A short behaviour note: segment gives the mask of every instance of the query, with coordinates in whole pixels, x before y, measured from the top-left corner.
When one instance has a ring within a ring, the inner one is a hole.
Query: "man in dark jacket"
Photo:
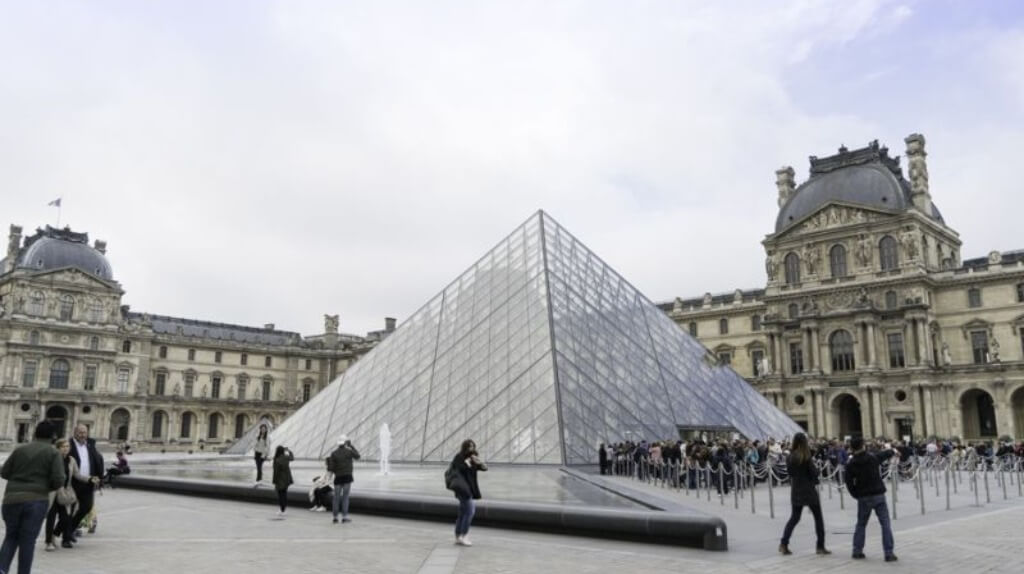
[[[84,483],[73,480],[72,485],[78,500],[79,506],[78,510],[72,519],[72,526],[77,529],[85,517],[91,512],[94,502],[94,492],[97,485],[101,482],[104,470],[104,463],[103,458],[96,448],[94,439],[89,437],[89,428],[83,424],[78,424],[75,428],[71,442],[70,454],[75,459],[81,474],[90,477],[90,482]],[[95,525],[89,525],[89,533],[95,532]]]
[[[334,474],[334,496],[332,508],[333,512],[333,523],[338,523],[339,502],[342,510],[342,523],[352,522],[348,516],[349,500],[350,491],[353,480],[353,461],[360,459],[360,454],[345,434],[338,439],[338,446],[327,459],[327,469]]]
[[[33,563],[35,543],[48,511],[49,501],[49,492],[58,489],[64,482],[65,474],[61,456],[51,443],[56,430],[51,422],[43,421],[38,424],[35,430],[34,439],[31,443],[20,446],[9,455],[3,465],[0,474],[7,482],[2,503],[2,516],[7,528],[0,553],[0,572],[9,572],[15,553],[18,552],[19,572],[29,572]]]
[[[894,553],[894,544],[887,504],[885,496],[886,490],[885,485],[881,477],[880,465],[885,461],[898,453],[891,449],[873,453],[866,452],[863,438],[856,437],[851,440],[851,447],[854,452],[846,467],[845,481],[850,495],[858,500],[858,516],[854,536],[852,558],[857,559],[865,558],[863,551],[865,540],[865,528],[873,510],[876,515],[882,529],[882,541],[885,561],[890,562],[898,560]]]

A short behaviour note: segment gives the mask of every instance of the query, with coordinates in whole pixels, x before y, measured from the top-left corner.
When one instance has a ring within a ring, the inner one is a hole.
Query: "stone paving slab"
[[[919,524],[897,531],[897,549],[901,562],[886,565],[880,558],[878,531],[869,532],[867,561],[850,561],[850,535],[833,536],[830,545],[835,554],[827,558],[814,555],[809,526],[801,533],[795,556],[780,557],[774,547],[783,521],[776,521],[762,542],[748,542],[741,550],[723,553],[618,541],[475,527],[471,530],[472,548],[454,547],[452,525],[353,514],[353,524],[332,525],[329,513],[314,513],[302,508],[291,508],[284,520],[277,520],[275,506],[114,488],[97,497],[100,520],[97,535],[86,534],[76,549],[44,553],[41,539],[38,544],[34,572],[45,574],[116,574],[200,572],[222,574],[241,572],[248,574],[306,572],[393,573],[524,573],[528,572],[595,573],[648,571],[770,574],[776,572],[922,572],[937,573],[1019,572],[1019,526],[1024,520],[1024,504],[993,505],[966,516]]]

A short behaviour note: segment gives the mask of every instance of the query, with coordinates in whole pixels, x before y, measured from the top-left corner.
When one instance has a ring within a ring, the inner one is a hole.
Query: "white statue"
[[[390,469],[390,464],[389,460],[391,448],[391,434],[387,423],[383,423],[381,427],[379,436],[380,456],[380,473],[386,476],[389,475]]]
[[[947,342],[943,342],[942,345],[942,349],[941,349],[943,365],[948,367],[952,365],[952,359],[950,350],[949,346]]]

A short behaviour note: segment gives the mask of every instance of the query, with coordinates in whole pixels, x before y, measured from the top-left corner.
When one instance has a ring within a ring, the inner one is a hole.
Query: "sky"
[[[134,311],[254,326],[269,324],[308,335],[323,332],[323,314],[339,314],[341,331],[358,334],[383,328],[385,316],[404,320],[539,208],[543,209],[655,302],[765,285],[762,239],[772,231],[778,210],[774,170],[791,164],[800,183],[808,177],[808,155],[831,156],[839,146],[860,147],[875,139],[901,156],[908,133],[926,135],[932,198],[963,241],[964,259],[1024,247],[1020,223],[1024,202],[1019,156],[1024,144],[1024,5],[1001,1],[598,1],[432,2],[196,1],[25,2],[0,0],[0,225],[21,224],[27,233],[58,220],[50,201],[61,197],[60,223],[108,242],[107,255]]]

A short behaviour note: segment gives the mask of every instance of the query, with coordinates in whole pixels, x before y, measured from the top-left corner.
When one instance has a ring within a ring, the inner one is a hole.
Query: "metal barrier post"
[[[735,480],[734,481],[734,509],[738,510],[739,506],[739,497],[740,489],[739,482],[740,470],[738,465],[734,465],[733,470]]]
[[[841,510],[845,510],[845,504],[844,489],[845,491],[844,473],[845,465],[840,465],[837,470],[837,474],[839,482],[839,486],[837,488],[839,496],[840,502],[840,506]]]
[[[934,483],[935,487],[936,497],[940,497],[940,491],[939,482],[936,476],[935,475],[936,471],[933,467],[931,475],[932,481]]]
[[[724,495],[725,485],[723,473],[723,464],[720,462],[718,466],[718,481],[717,486],[720,497],[720,505],[724,506]]]
[[[923,490],[924,487],[923,482],[922,470],[919,466],[917,474],[917,479],[920,503],[921,513],[923,516],[925,513],[925,496]]]
[[[755,496],[756,476],[753,465],[748,465],[750,472],[750,477],[752,481],[750,491],[751,512],[756,515]]]
[[[1000,477],[1000,481],[1002,484],[1003,497],[1005,501],[1008,499],[1007,492],[1006,478],[1004,472],[1004,471],[1001,467],[999,471]]]
[[[707,501],[710,502],[711,500],[710,483],[711,485],[711,466],[709,461],[706,466],[705,471],[705,485],[707,497]]]
[[[975,497],[976,506],[980,506],[980,493],[979,495],[980,490],[978,486],[978,482],[977,471],[975,470],[970,479],[971,480]]]
[[[892,495],[892,516],[894,520],[898,519],[898,509],[897,504],[898,500],[897,489],[897,485],[898,463],[895,463],[890,459],[889,469]]]
[[[984,480],[986,491],[986,504],[991,502],[989,485],[988,476],[988,466],[986,462],[985,464],[983,473],[984,475]]]
[[[770,463],[766,466],[768,490],[770,513],[770,518],[774,519],[775,515],[774,510],[773,481],[773,475]]]
[[[947,511],[951,509],[950,496],[950,470],[947,466],[945,473],[946,497],[946,509]],[[955,486],[955,480],[954,483]]]

